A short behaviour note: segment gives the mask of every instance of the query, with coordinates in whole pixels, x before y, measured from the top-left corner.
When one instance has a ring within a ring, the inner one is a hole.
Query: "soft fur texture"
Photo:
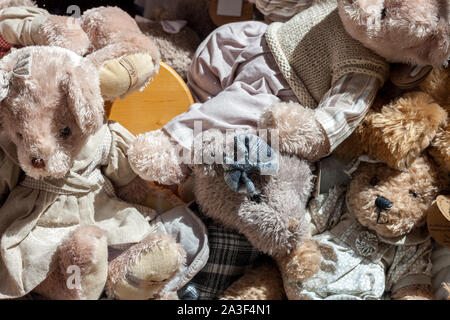
[[[93,226],[82,226],[73,232],[59,248],[58,253],[59,257],[58,262],[58,267],[48,276],[49,277],[34,290],[45,297],[50,297],[54,300],[78,300],[85,299],[89,300],[96,299],[100,296],[106,283],[108,272],[108,268],[107,261],[102,262],[99,260],[107,258],[107,246],[106,237],[102,230]],[[80,275],[82,280],[78,288],[76,283],[71,283],[76,287],[70,290],[67,285],[69,278],[73,273],[68,273],[70,266],[77,266],[80,270]],[[85,281],[90,278],[91,281]]]
[[[354,175],[348,191],[347,201],[350,211],[354,213],[361,224],[385,237],[392,238],[407,234],[414,228],[424,224],[427,210],[440,192],[440,183],[437,170],[432,162],[428,158],[420,157],[413,161],[406,172],[402,172],[389,168],[384,164],[362,164]],[[392,207],[388,212],[388,224],[377,224],[378,211],[375,204],[375,200],[378,196],[383,196],[392,202]]]
[[[313,177],[309,163],[295,156],[288,156],[280,153],[278,158],[279,166],[278,173],[274,176],[250,174],[250,178],[261,193],[261,201],[252,201],[248,195],[232,191],[225,182],[223,165],[209,161],[223,156],[219,152],[217,142],[222,141],[230,142],[234,139],[223,139],[223,134],[217,130],[208,130],[194,138],[193,159],[203,159],[200,164],[196,161],[191,165],[192,171],[191,176],[195,200],[204,214],[220,222],[226,227],[236,230],[245,235],[254,246],[263,252],[275,257],[283,270],[288,270],[294,278],[302,278],[305,274],[298,272],[300,268],[315,270],[318,259],[310,259],[315,253],[316,247],[308,245],[301,249],[297,248],[310,239],[309,223],[306,218],[305,207],[313,187],[312,181]],[[167,173],[176,172],[175,178],[183,171],[179,169],[180,158],[175,158],[175,147],[165,134],[161,132],[151,132],[138,138],[129,153],[130,164],[143,179],[162,179],[173,182],[172,177]],[[222,148],[229,148],[232,146],[223,144]]]
[[[183,164],[180,156],[181,148],[177,148],[177,145],[161,130],[150,132],[144,134],[138,135],[135,142],[128,151],[128,156],[133,170],[144,179],[167,185],[178,184],[184,180],[189,172],[187,166]]]
[[[397,98],[383,105],[384,98],[380,95],[375,103],[375,107],[370,111],[352,135],[337,148],[334,153],[345,160],[365,154],[374,159],[382,161],[394,169],[405,170],[418,157],[426,150],[437,163],[444,174],[448,174],[450,166],[450,132],[449,128],[450,122],[448,118],[450,114],[449,100],[450,80],[450,68],[434,69],[421,85],[422,92],[416,89]]]
[[[262,116],[259,125],[260,128],[265,128],[276,129],[279,134],[280,151],[289,154],[294,154],[311,161],[319,159],[329,153],[330,147],[328,139],[320,124],[315,119],[314,110],[304,107],[299,104],[291,102],[292,103],[279,103],[274,105],[265,112]]]
[[[40,45],[57,46],[69,49],[80,55],[85,55],[88,51],[90,41],[87,35],[82,29],[80,25],[79,20],[71,17],[51,15],[43,22],[34,38],[36,42]]]
[[[3,58],[0,63],[0,70],[5,74],[11,74],[7,96],[1,103],[0,116],[2,127],[10,139],[17,147],[18,156],[22,169],[30,176],[37,179],[51,176],[57,178],[63,177],[70,168],[74,157],[80,150],[89,136],[97,131],[103,123],[103,101],[101,97],[100,90],[96,68],[87,60],[66,49],[51,47],[29,47],[16,51]],[[30,75],[25,78],[13,72],[18,60],[28,63],[25,69],[29,68]],[[37,169],[32,164],[33,159],[41,159],[45,167]],[[65,128],[69,128],[71,133],[67,138],[60,135]],[[62,64],[67,67],[61,69]],[[85,79],[91,79],[88,83]]]
[[[152,39],[159,49],[161,55],[161,59],[169,65],[187,82],[187,73],[192,61],[195,52],[200,43],[200,38],[193,30],[186,26],[179,32],[175,34],[171,34],[164,31],[160,23],[154,22],[142,22],[137,24],[145,34]]]
[[[146,299],[157,298],[161,290],[168,281],[173,278],[176,274],[186,262],[186,255],[181,245],[177,243],[173,237],[163,233],[156,233],[150,235],[138,244],[132,247],[113,260],[109,266],[109,276],[107,284],[107,293],[112,298],[118,298],[122,300],[138,299],[142,300]]]
[[[450,54],[450,13],[448,0],[407,1],[401,0],[339,0],[339,11],[341,18],[348,33],[367,47],[391,62],[409,63],[415,65],[431,65],[437,67],[447,64]]]
[[[81,19],[81,25],[91,41],[90,56],[91,60],[98,66],[102,65],[107,61],[119,58],[123,56],[142,52],[150,54],[154,62],[159,62],[160,58],[159,50],[153,42],[141,32],[134,19],[122,10],[116,7],[99,7],[85,11]]]
[[[225,184],[223,168],[221,165],[206,165],[202,164],[193,166],[194,186],[195,198],[203,213],[220,222],[225,226],[236,230],[245,235],[252,244],[263,252],[275,256],[283,256],[296,248],[297,244],[309,238],[309,230],[305,215],[305,205],[312,190],[312,173],[308,163],[294,156],[279,156],[279,172],[276,176],[254,175],[250,177],[262,194],[263,201],[259,203],[251,200],[244,194],[234,192]],[[203,140],[208,141],[208,134],[214,135],[210,130],[202,134],[204,135]],[[209,152],[203,148],[203,154]]]
[[[438,131],[447,121],[447,113],[428,95],[422,92],[413,92],[404,96],[383,107],[380,112],[373,111],[368,114],[356,131],[355,134],[360,142],[358,151],[363,154],[367,154],[378,160],[386,163],[391,167],[404,170],[427,148],[435,137]]]
[[[50,179],[63,178],[72,167],[74,160],[90,136],[96,133],[104,123],[104,111],[97,70],[90,60],[82,57],[69,50],[57,47],[27,47],[13,52],[0,61],[0,116],[1,126],[8,139],[16,145],[19,165],[26,174],[36,179]],[[108,274],[108,259],[106,238],[101,230],[92,226],[81,226],[70,235],[61,245],[55,258],[59,266],[38,288],[38,291],[53,299],[97,299],[103,290]],[[142,286],[136,283],[128,284],[127,292],[135,295],[130,297],[125,294],[124,298],[149,299],[160,292],[165,282],[173,277],[185,260],[184,250],[171,236],[164,234],[153,234],[124,252],[110,269],[109,277],[115,278],[118,274],[125,275],[132,270],[139,273],[146,285]],[[119,188],[119,194],[124,198],[129,197],[137,203],[145,193],[145,183],[137,177],[129,185]],[[74,265],[80,267],[81,283],[79,288],[70,289],[66,284],[68,267]],[[160,273],[146,267],[150,261],[155,264],[163,260],[166,264],[159,268]],[[110,292],[124,289],[112,281],[108,287]],[[148,254],[152,253],[150,259],[145,260]],[[154,247],[161,248],[155,254]],[[164,260],[168,255],[172,258]]]
[[[0,0],[0,10],[5,8],[19,6],[33,7],[36,6],[35,2],[30,0]]]
[[[219,298],[222,300],[281,300],[285,299],[281,275],[275,264],[265,263],[257,267],[256,267],[236,281],[225,291],[222,297]]]

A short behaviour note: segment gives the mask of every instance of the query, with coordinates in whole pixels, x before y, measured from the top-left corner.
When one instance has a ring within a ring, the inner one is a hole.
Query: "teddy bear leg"
[[[108,254],[106,238],[102,230],[94,226],[81,226],[71,234],[67,240],[58,248],[58,267],[34,290],[38,293],[48,298],[56,300],[95,300],[100,297],[106,284],[108,267]]]
[[[300,281],[305,281],[319,271],[319,267],[321,258],[321,254],[317,245],[314,241],[310,240],[304,242],[296,248],[289,254],[277,259],[277,262],[279,266],[281,273],[293,280]]]
[[[265,263],[254,268],[237,280],[228,288],[220,299],[223,300],[283,300],[285,297],[282,278],[276,264]]]
[[[433,300],[433,295],[431,286],[423,285],[409,285],[411,286],[404,287],[393,293],[392,298],[392,299],[399,300]]]
[[[107,283],[107,293],[109,297],[124,300],[144,300],[153,298],[166,299],[173,299],[176,295],[169,293],[160,293],[169,280],[171,280],[185,263],[186,255],[184,250],[181,245],[176,242],[174,238],[164,233],[156,233],[148,236],[142,241],[128,249],[109,263],[109,275]]]

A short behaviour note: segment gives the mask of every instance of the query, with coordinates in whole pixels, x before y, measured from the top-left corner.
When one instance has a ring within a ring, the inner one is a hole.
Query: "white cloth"
[[[188,111],[176,117],[163,127],[165,131],[182,146],[189,149],[193,143],[195,122],[200,122],[203,131],[213,128],[223,131],[235,129],[255,129],[263,112],[275,103],[282,101],[298,101],[279,69],[265,41],[264,35],[268,24],[254,21],[248,21],[225,25],[215,30],[198,48],[188,74],[189,85],[198,103],[193,104]],[[357,74],[340,79],[336,84],[324,97],[317,108],[317,119],[328,136],[332,151],[353,132],[363,118],[372,103],[379,88],[377,79],[364,75]]]

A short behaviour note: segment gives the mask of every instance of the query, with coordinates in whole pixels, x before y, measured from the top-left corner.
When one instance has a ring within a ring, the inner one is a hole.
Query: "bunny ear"
[[[9,91],[10,82],[12,75],[12,73],[4,70],[0,70],[0,102],[4,100],[7,96]]]
[[[27,79],[31,74],[32,61],[32,57],[30,52],[27,52],[20,56],[14,68],[12,73],[14,77],[18,78]]]
[[[32,59],[31,54],[28,52],[21,55],[18,59],[12,71],[8,71],[6,70],[0,69],[0,102],[4,100],[8,96],[10,84],[12,77],[25,79],[29,77],[31,73]]]

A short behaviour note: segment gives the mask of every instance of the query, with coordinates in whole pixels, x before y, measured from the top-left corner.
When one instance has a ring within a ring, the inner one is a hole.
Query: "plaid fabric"
[[[12,46],[12,44],[11,44],[4,39],[2,35],[0,35],[0,58],[1,58],[5,55],[11,50]]]
[[[225,228],[203,215],[198,209],[197,205],[193,204],[191,208],[203,221],[207,227],[208,231],[208,238],[210,250],[210,255],[206,265],[185,287],[178,291],[178,296],[184,300],[209,300],[216,299],[235,281],[251,268],[256,260],[262,253],[252,246],[245,236],[234,231]]]

